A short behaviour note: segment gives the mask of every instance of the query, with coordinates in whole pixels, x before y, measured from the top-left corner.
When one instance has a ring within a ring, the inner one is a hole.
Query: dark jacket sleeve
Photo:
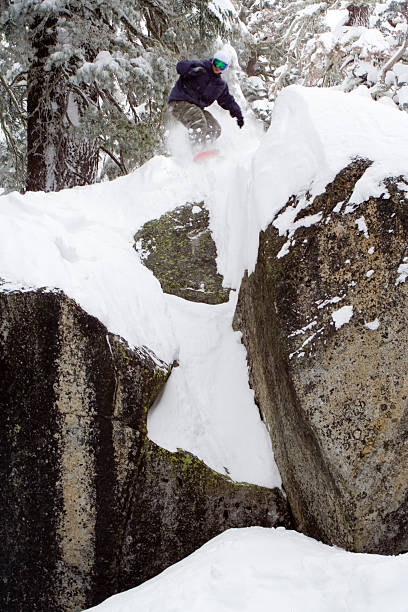
[[[179,62],[178,62],[176,66],[177,73],[181,75],[182,76],[187,76],[188,73],[191,68],[197,67],[199,66],[203,66],[203,62],[198,60],[183,60]]]
[[[239,106],[232,95],[229,92],[228,86],[225,82],[225,87],[222,93],[217,99],[217,103],[224,109],[229,111],[231,116],[237,118],[242,118],[242,112]]]

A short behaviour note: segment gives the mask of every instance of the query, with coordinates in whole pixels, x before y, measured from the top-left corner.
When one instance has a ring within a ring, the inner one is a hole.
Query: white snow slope
[[[351,553],[319,543],[301,534],[281,528],[273,529],[255,528],[231,529],[216,537],[191,555],[137,588],[112,597],[90,610],[97,612],[356,612],[408,612],[406,574],[408,570],[408,555],[392,557]]]
[[[254,404],[254,395],[248,384],[245,348],[241,343],[241,334],[231,332],[232,316],[236,299],[234,294],[229,303],[215,306],[204,304],[197,304],[172,296],[168,296],[168,304],[176,335],[181,340],[178,358],[180,366],[174,369],[159,403],[148,414],[148,434],[151,439],[171,451],[176,451],[178,447],[186,448],[204,460],[209,466],[238,480],[271,486],[280,486],[280,476],[273,458],[270,438]]]
[[[209,210],[211,227],[217,245],[219,270],[225,277],[225,285],[238,289],[244,271],[255,267],[259,232],[272,221],[288,241],[280,256],[288,252],[298,223],[317,223],[319,215],[296,221],[297,213],[307,205],[306,199],[279,215],[280,209],[292,194],[319,193],[356,154],[374,162],[357,184],[352,199],[356,207],[370,194],[384,193],[383,177],[405,175],[408,156],[408,116],[357,94],[293,86],[282,92],[275,106],[271,127],[265,136],[249,116],[241,132],[225,112],[213,109],[223,126],[220,157],[201,166],[193,163],[180,131],[172,133],[174,156],[154,158],[134,174],[110,183],[46,194],[11,194],[0,198],[0,277],[6,281],[1,291],[38,287],[63,290],[91,314],[99,318],[111,332],[121,335],[133,346],[145,345],[167,362],[178,359],[181,367],[175,369],[158,404],[152,410],[148,420],[149,436],[167,449],[185,448],[198,456],[213,468],[236,479],[271,486],[280,484],[270,442],[248,385],[244,350],[231,326],[236,294],[232,294],[229,304],[217,306],[194,304],[163,294],[158,281],[141,264],[132,246],[134,233],[146,221],[184,203],[204,200]],[[106,604],[103,609],[156,611],[225,610],[357,610],[408,610],[402,595],[406,556],[385,559],[344,553],[284,531],[243,530],[225,534],[154,580],[154,590],[147,584]],[[197,581],[173,579],[177,583],[191,584],[191,589],[172,589],[167,582],[172,571],[197,576]],[[235,543],[236,555],[228,559],[229,538]],[[212,554],[220,559],[208,575]],[[396,270],[396,282],[403,283],[407,276]],[[363,217],[357,231],[369,232]]]

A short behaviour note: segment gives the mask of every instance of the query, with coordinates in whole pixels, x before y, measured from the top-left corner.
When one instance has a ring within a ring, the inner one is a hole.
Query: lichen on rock
[[[212,304],[227,302],[229,297],[229,290],[222,287],[222,276],[217,272],[216,257],[216,247],[209,228],[209,214],[205,207],[203,202],[183,205],[157,219],[147,222],[134,236],[135,248],[144,264],[151,270],[161,283],[162,288],[165,293],[170,293],[191,301]]]
[[[140,452],[147,407],[152,405],[169,374],[169,367],[146,349],[131,350],[122,339],[109,333],[102,323],[82,310],[75,302],[59,292],[17,292],[0,293],[0,386],[1,468],[0,479],[2,491],[0,535],[4,544],[1,565],[2,600],[9,602],[10,609],[79,610],[113,593],[117,582],[116,567],[121,545],[120,536],[124,518],[123,511],[127,490],[126,480]],[[124,432],[118,441],[117,430]],[[120,443],[126,437],[128,445]],[[128,359],[122,359],[124,350]]]
[[[146,348],[132,348],[121,338],[110,333],[100,321],[88,314],[62,292],[17,291],[0,294],[0,486],[2,491],[0,533],[3,553],[0,562],[0,594],[10,610],[52,610],[56,612],[77,612],[100,602],[116,592],[136,586],[190,553],[209,539],[231,526],[268,525],[291,525],[287,505],[280,490],[235,483],[213,471],[196,458],[186,452],[171,453],[153,444],[147,437],[147,414],[168,378],[171,368]]]
[[[134,581],[141,583],[196,550],[206,542],[228,528],[258,525],[266,527],[291,526],[291,520],[286,502],[280,490],[242,483],[237,483],[209,468],[195,456],[179,449],[177,453],[172,453],[149,441],[141,462],[139,479],[125,534],[119,586],[121,590]],[[137,542],[137,556],[135,546]]]
[[[259,405],[272,437],[275,455],[298,529],[323,541],[357,551],[394,554],[408,549],[408,448],[406,442],[408,431],[407,409],[408,389],[407,363],[408,337],[406,322],[408,314],[407,287],[397,272],[407,259],[408,217],[406,186],[401,176],[387,180],[381,197],[372,197],[357,206],[349,201],[355,185],[371,162],[359,159],[340,172],[324,193],[313,199],[293,197],[287,206],[299,210],[294,230],[285,236],[279,235],[276,220],[261,234],[256,270],[242,284],[234,325],[241,330],[248,353],[251,381]],[[302,217],[314,220],[314,224],[302,223]]]

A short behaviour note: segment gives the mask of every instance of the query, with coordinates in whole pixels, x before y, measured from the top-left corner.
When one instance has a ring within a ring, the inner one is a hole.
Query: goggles
[[[222,71],[226,69],[228,65],[228,64],[216,58],[213,59],[213,64],[214,66]]]

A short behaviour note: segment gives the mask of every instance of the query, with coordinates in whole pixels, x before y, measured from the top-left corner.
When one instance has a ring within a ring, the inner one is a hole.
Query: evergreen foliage
[[[25,136],[26,126],[25,98],[26,94],[26,74],[21,68],[16,47],[8,43],[3,32],[0,36],[0,159],[0,186],[7,191],[12,189],[23,190],[26,182]]]
[[[251,65],[251,77],[260,92],[267,91],[262,97],[270,99],[269,112],[277,95],[282,88],[294,83],[310,86],[333,87],[348,91],[364,86],[375,100],[386,96],[402,110],[408,110],[408,2],[389,0],[378,2],[374,0],[328,0],[321,2],[314,0],[244,0],[241,15],[255,39]]]
[[[111,177],[128,172],[162,149],[167,96],[176,76],[175,64],[179,59],[211,53],[214,39],[232,30],[236,19],[233,8],[226,10],[207,0],[71,0],[10,0],[7,6],[1,5],[2,38],[0,47],[1,127],[4,136],[0,144],[0,153],[3,169],[2,184],[8,188],[22,188],[24,184],[26,153],[24,143],[28,115],[38,111],[37,124],[29,146],[39,158],[38,139],[55,141],[42,153],[45,159],[69,133],[70,140],[62,153],[82,151],[84,139],[99,146],[101,153],[100,178]],[[40,134],[41,118],[49,124],[54,122],[54,133]],[[42,87],[41,100],[37,88],[30,108],[30,87],[35,83]],[[13,176],[4,172],[7,163],[15,169]],[[67,177],[59,188],[74,183]],[[30,77],[27,89],[27,73]]]
[[[168,94],[176,78],[175,65],[179,59],[210,56],[220,39],[229,41],[236,49],[239,65],[234,65],[243,91],[256,115],[268,125],[275,99],[281,89],[294,83],[310,86],[335,87],[348,92],[362,86],[374,99],[385,98],[403,110],[408,110],[408,2],[403,0],[226,0],[64,0],[0,0],[2,32],[0,42],[0,185],[6,189],[25,189],[27,161],[30,175],[41,154],[55,176],[47,179],[46,189],[55,189],[99,179],[113,178],[132,170],[155,154],[165,152],[166,111]],[[27,133],[29,143],[28,156],[26,146]],[[58,166],[58,158],[65,160]]]

